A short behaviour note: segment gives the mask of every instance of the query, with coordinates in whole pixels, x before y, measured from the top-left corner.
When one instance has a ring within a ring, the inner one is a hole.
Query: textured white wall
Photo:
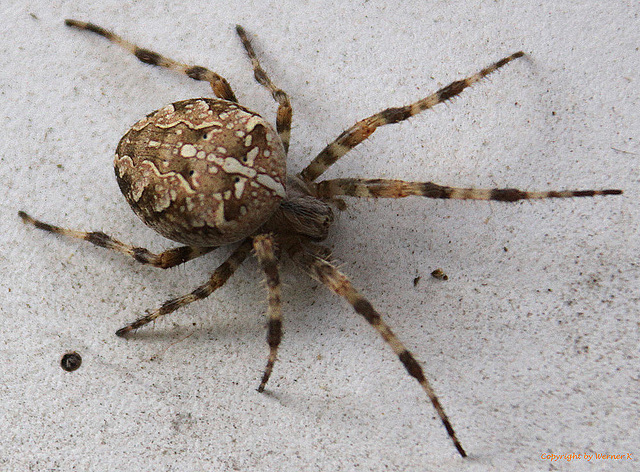
[[[3,204],[0,208],[0,354],[0,468],[6,470],[547,470],[552,466],[541,454],[638,452],[638,277],[639,35],[637,2],[564,1],[540,3],[503,1],[431,2],[278,2],[64,1],[4,1],[0,29],[0,188]],[[385,107],[409,103],[520,48],[528,54],[450,103],[402,124],[386,127],[334,166],[326,176],[401,178],[476,187],[512,186],[526,189],[623,188],[624,197],[510,204],[407,199],[400,201],[349,201],[328,242],[343,266],[424,366],[472,459],[461,461],[423,393],[373,331],[346,305],[284,263],[285,335],[267,395],[255,392],[267,354],[263,314],[265,298],[255,261],[248,262],[227,285],[205,301],[170,316],[126,341],[113,332],[171,296],[184,294],[204,281],[226,253],[213,254],[165,273],[81,242],[64,240],[22,225],[16,214],[19,209],[61,226],[105,232],[155,251],[172,246],[137,220],[119,193],[110,164],[120,136],[140,117],[174,100],[210,95],[207,85],[143,65],[99,37],[65,28],[67,17],[91,21],[178,60],[208,66],[228,78],[241,101],[272,120],[276,108],[266,91],[253,82],[250,66],[232,29],[239,22],[253,35],[255,47],[272,79],[289,93],[295,112],[289,168],[295,172],[347,126]],[[67,349],[81,352],[84,365],[74,373],[64,372],[57,363]],[[594,460],[597,469],[631,470],[633,462]],[[445,283],[428,276],[438,266],[450,275]]]

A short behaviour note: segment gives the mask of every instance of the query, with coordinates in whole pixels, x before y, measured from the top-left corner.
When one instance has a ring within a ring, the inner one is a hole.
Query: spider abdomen
[[[193,246],[218,246],[239,240],[253,233],[271,216],[285,196],[286,166],[284,148],[277,134],[267,122],[257,114],[235,103],[220,99],[199,98],[176,102],[152,113],[134,125],[122,138],[117,148],[114,163],[115,173],[121,190],[135,213],[148,225],[169,239]]]

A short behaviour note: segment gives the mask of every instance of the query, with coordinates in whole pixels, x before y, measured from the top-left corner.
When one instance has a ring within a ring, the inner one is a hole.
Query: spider
[[[326,170],[380,127],[402,121],[455,97],[465,89],[524,54],[516,52],[409,105],[386,109],[354,124],[329,144],[297,175],[286,175],[286,161],[290,138],[292,108],[287,94],[274,84],[261,66],[244,29],[236,25],[236,31],[251,62],[256,81],[267,89],[278,104],[275,129],[259,115],[239,104],[228,82],[218,74],[204,67],[183,64],[138,46],[95,24],[68,19],[65,25],[97,34],[129,51],[144,63],[176,71],[196,80],[209,82],[216,98],[199,98],[175,102],[150,114],[132,126],[120,141],[115,154],[114,167],[119,187],[133,210],[145,223],[165,237],[185,245],[155,254],[144,248],[125,244],[101,232],[85,232],[66,229],[37,220],[22,211],[18,213],[24,222],[42,230],[85,241],[129,256],[141,263],[167,269],[204,255],[223,245],[238,243],[232,253],[212,274],[208,280],[188,294],[166,301],[158,308],[117,331],[117,336],[123,336],[184,306],[207,297],[227,281],[253,249],[266,279],[268,293],[267,326],[268,359],[257,391],[263,392],[272,372],[282,336],[281,289],[278,264],[285,253],[306,273],[346,300],[382,337],[426,394],[460,455],[466,454],[435,392],[416,359],[383,320],[379,313],[332,261],[330,249],[322,245],[334,220],[334,207],[341,211],[346,206],[340,197],[381,198],[400,198],[410,196],[443,199],[514,201],[526,199],[563,198],[622,194],[618,189],[528,192],[510,188],[496,189],[455,188],[434,183],[379,179],[344,178],[316,181]]]

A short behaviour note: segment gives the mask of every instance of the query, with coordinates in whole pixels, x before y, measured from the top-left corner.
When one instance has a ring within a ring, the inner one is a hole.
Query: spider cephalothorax
[[[621,190],[595,190],[528,192],[508,188],[484,190],[443,186],[428,182],[410,182],[394,180],[345,178],[314,182],[330,166],[373,133],[378,127],[402,121],[451,98],[492,72],[524,54],[517,52],[410,105],[384,110],[356,123],[323,149],[299,175],[286,176],[286,158],[289,146],[292,110],[287,94],[274,85],[261,67],[243,28],[237,25],[236,30],[251,61],[256,80],[268,89],[278,104],[275,130],[259,115],[240,105],[227,81],[218,74],[200,66],[189,66],[141,48],[94,24],[66,19],[66,25],[96,33],[130,51],[142,62],[178,71],[194,79],[209,82],[217,98],[190,99],[168,105],[148,115],[133,126],[119,142],[114,162],[116,176],[121,190],[134,211],[144,222],[164,236],[185,245],[156,255],[143,248],[127,245],[101,232],[81,232],[50,225],[19,211],[22,220],[44,230],[84,240],[128,255],[140,262],[163,268],[170,268],[210,252],[220,245],[239,243],[227,260],[214,271],[209,280],[186,295],[166,301],[159,308],[117,331],[117,335],[122,336],[190,303],[205,298],[227,281],[253,248],[266,278],[268,290],[268,332],[269,358],[258,390],[263,391],[272,371],[282,336],[281,301],[278,260],[286,253],[309,275],[343,298],[374,327],[398,357],[410,375],[417,380],[431,401],[459,453],[466,456],[446,414],[418,362],[386,324],[371,304],[354,288],[349,280],[330,260],[330,250],[318,243],[324,240],[334,219],[331,204],[335,202],[340,210],[345,205],[338,197],[400,198],[413,195],[430,198],[511,201],[526,199],[559,198],[622,194]]]

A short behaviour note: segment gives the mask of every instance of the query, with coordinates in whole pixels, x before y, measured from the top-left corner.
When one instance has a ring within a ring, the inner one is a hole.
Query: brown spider
[[[273,84],[261,66],[243,28],[237,25],[236,30],[251,61],[256,81],[268,89],[277,103],[276,131],[260,116],[239,104],[227,81],[218,74],[200,66],[189,66],[141,48],[94,24],[66,19],[66,25],[98,34],[131,52],[142,62],[178,71],[194,79],[209,82],[217,98],[200,98],[176,102],[150,114],[134,125],[122,138],[117,148],[114,164],[118,184],[134,212],[148,225],[164,236],[185,245],[156,255],[146,249],[125,244],[101,232],[81,232],[50,225],[19,211],[23,221],[43,230],[86,241],[130,256],[142,263],[167,269],[203,255],[222,245],[240,242],[228,259],[215,270],[208,281],[186,295],[167,301],[155,310],[117,331],[117,336],[122,336],[188,304],[205,298],[227,281],[253,248],[266,278],[268,290],[268,335],[269,355],[258,391],[263,391],[273,369],[282,335],[281,296],[278,262],[283,253],[287,254],[309,275],[343,298],[374,327],[425,391],[459,453],[467,456],[444,410],[418,362],[382,319],[380,315],[330,260],[330,250],[318,243],[324,240],[334,219],[331,203],[343,210],[344,204],[338,197],[397,198],[412,196],[446,199],[494,200],[508,202],[524,199],[561,198],[622,194],[621,190],[594,190],[527,192],[514,189],[485,189],[455,188],[432,183],[377,179],[343,178],[314,182],[336,161],[371,135],[378,127],[402,121],[449,99],[524,53],[516,52],[468,77],[457,81],[410,105],[384,110],[356,123],[323,149],[299,175],[286,175],[286,157],[289,145],[292,110],[287,94]]]

